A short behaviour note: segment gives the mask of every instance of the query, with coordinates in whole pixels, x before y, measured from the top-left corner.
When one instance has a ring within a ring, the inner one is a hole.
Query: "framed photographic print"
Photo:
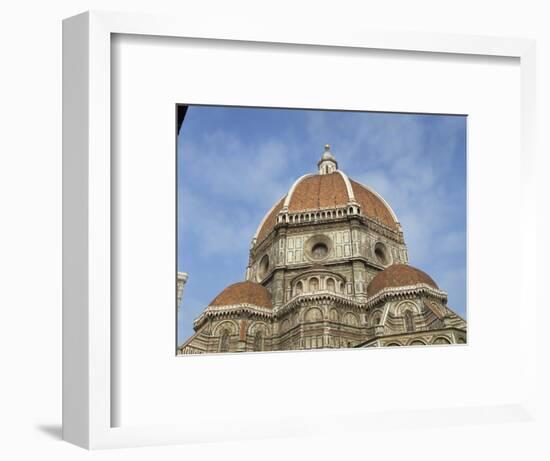
[[[517,288],[533,283],[536,253],[533,249],[535,156],[533,151],[534,45],[530,40],[370,31],[282,29],[275,24],[260,31],[245,21],[228,24],[222,31],[182,19],[111,13],[88,13],[65,20],[63,34],[63,246],[63,437],[87,449],[315,434],[399,427],[521,421],[533,417],[536,339],[528,324],[537,311],[534,291]]]

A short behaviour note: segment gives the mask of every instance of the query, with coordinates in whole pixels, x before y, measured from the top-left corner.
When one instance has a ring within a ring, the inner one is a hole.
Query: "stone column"
[[[177,275],[177,303],[178,309],[181,305],[182,299],[183,297],[184,287],[188,279],[188,273],[184,272],[178,272]]]
[[[247,346],[246,342],[247,336],[248,320],[246,319],[241,319],[239,323],[239,340],[237,346],[237,350],[238,352],[242,352],[246,351],[246,346]]]

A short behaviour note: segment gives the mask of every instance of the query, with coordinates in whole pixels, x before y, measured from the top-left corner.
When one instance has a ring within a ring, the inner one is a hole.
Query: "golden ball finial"
[[[329,151],[330,149],[330,144],[325,144],[325,151]]]

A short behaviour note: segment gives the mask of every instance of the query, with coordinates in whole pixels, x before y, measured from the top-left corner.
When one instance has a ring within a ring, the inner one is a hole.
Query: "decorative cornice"
[[[309,293],[298,295],[285,304],[273,309],[274,316],[278,317],[302,303],[309,301],[318,301],[333,300],[338,302],[342,305],[352,307],[361,308],[362,304],[357,302],[353,298],[343,295],[337,294],[331,291],[324,290],[322,291],[318,291],[314,293]]]
[[[426,284],[422,283],[423,284],[418,284],[405,286],[384,288],[374,296],[366,299],[365,306],[367,309],[393,298],[394,299],[398,299],[425,294],[432,296],[442,301],[447,301],[447,293],[441,290],[436,289]]]
[[[193,324],[195,329],[199,328],[202,323],[208,318],[226,315],[240,315],[244,314],[255,315],[267,318],[273,318],[273,309],[260,307],[252,304],[242,303],[242,304],[214,306],[212,305],[208,306],[206,310],[194,320]]]
[[[356,347],[363,347],[369,344],[377,341],[381,339],[388,340],[397,339],[407,339],[413,340],[417,338],[423,338],[428,334],[432,336],[444,335],[445,333],[452,332],[457,332],[467,334],[467,329],[451,326],[447,327],[431,329],[418,328],[411,332],[402,332],[386,334],[380,336],[376,336],[369,339],[355,346]]]
[[[353,220],[357,220],[366,227],[387,238],[400,244],[404,243],[403,235],[402,231],[394,229],[371,217],[364,214],[348,214],[348,205],[343,205],[336,207],[326,207],[307,209],[290,212],[284,208],[280,211],[279,216],[288,217],[281,222],[276,222],[273,228],[265,237],[261,242],[256,239],[265,221],[277,204],[278,201],[266,215],[258,227],[252,242],[250,254],[256,254],[265,250],[272,242],[272,237],[278,229],[285,227],[300,227],[317,226],[320,224],[328,224]],[[313,215],[313,219],[294,221],[293,217],[308,214]],[[327,216],[319,218],[315,216],[324,212],[328,214],[332,213],[332,217]],[[337,216],[339,211],[343,211],[343,216]]]
[[[325,290],[297,295],[285,304],[271,309],[245,303],[232,305],[218,306],[208,306],[206,310],[193,321],[195,331],[209,318],[215,318],[228,315],[253,315],[269,319],[275,319],[305,302],[319,302],[332,300],[343,306],[351,307],[362,310],[373,308],[382,303],[395,299],[405,299],[413,296],[424,295],[428,295],[442,301],[447,301],[447,293],[441,290],[435,289],[426,284],[416,284],[416,285],[388,288],[383,289],[373,297],[369,297],[363,302],[359,302],[351,297]]]
[[[297,281],[305,277],[309,277],[310,276],[319,274],[320,275],[329,275],[337,279],[342,282],[347,282],[347,279],[341,274],[330,269],[330,265],[320,267],[316,267],[310,263],[310,267],[303,271],[297,274],[289,280],[291,286]],[[334,293],[333,291],[329,293]]]

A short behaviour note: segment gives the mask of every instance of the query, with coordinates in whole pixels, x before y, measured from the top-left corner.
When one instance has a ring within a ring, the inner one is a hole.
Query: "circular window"
[[[325,235],[320,234],[310,237],[304,244],[304,253],[306,257],[310,260],[316,261],[320,261],[328,258],[332,251],[332,242],[330,238]]]
[[[312,247],[311,253],[313,258],[318,260],[326,257],[328,253],[328,248],[326,244],[321,242],[316,244]]]
[[[260,279],[262,279],[266,276],[269,269],[269,259],[268,255],[264,255],[260,262],[259,266],[258,275]]]
[[[383,265],[387,265],[389,262],[389,258],[387,250],[384,244],[380,242],[378,242],[375,246],[375,247],[374,251],[377,261]]]

